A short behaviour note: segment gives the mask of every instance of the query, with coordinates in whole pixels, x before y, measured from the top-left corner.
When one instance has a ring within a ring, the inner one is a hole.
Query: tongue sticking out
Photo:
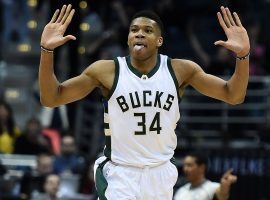
[[[141,45],[135,45],[134,48],[135,51],[139,51],[145,46]]]

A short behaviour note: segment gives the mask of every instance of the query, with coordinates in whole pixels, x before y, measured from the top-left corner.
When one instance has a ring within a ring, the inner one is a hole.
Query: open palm
[[[236,12],[233,13],[233,17],[229,9],[222,6],[221,9],[222,15],[219,11],[217,14],[219,22],[225,33],[227,37],[227,41],[224,41],[220,40],[215,42],[215,45],[221,45],[230,50],[236,53],[238,57],[242,57],[247,55],[249,53],[250,49],[250,44],[248,35],[246,30],[242,25],[240,20]]]
[[[44,28],[41,38],[41,46],[42,46],[46,48],[52,50],[59,46],[63,45],[65,43],[70,40],[75,40],[76,38],[72,35],[63,36],[67,28],[70,23],[75,12],[75,10],[70,8],[73,7],[69,4],[68,6],[64,5],[61,10],[57,9],[54,14],[51,20]]]

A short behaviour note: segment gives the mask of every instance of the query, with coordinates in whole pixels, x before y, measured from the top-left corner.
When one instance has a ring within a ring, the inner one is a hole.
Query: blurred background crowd
[[[209,157],[208,178],[219,182],[220,176],[228,169],[232,167],[239,180],[232,188],[230,199],[270,200],[270,36],[270,0],[223,0],[217,1],[207,0],[61,0],[0,0],[0,195],[0,199],[46,199],[49,195],[50,199],[97,199],[93,181],[93,162],[102,152],[104,147],[102,98],[100,92],[96,90],[81,101],[52,109],[40,106],[37,79],[40,51],[39,45],[41,32],[55,10],[65,4],[71,3],[76,10],[75,16],[66,33],[76,35],[77,41],[71,41],[64,46],[55,50],[55,72],[60,81],[77,75],[96,59],[110,59],[128,54],[127,37],[130,19],[138,10],[151,9],[158,13],[165,25],[164,44],[159,52],[173,57],[195,60],[206,72],[226,78],[234,71],[235,55],[223,48],[214,46],[214,41],[226,38],[216,18],[216,13],[221,5],[227,6],[232,10],[239,13],[242,23],[249,33],[251,45],[250,66],[250,80],[247,96],[244,104],[233,107],[221,102],[202,96],[191,88],[187,88],[180,105],[182,117],[176,131],[178,139],[178,145],[175,155],[179,173],[179,180],[176,185],[176,189],[185,183],[182,171],[183,158],[188,151],[203,150]]]

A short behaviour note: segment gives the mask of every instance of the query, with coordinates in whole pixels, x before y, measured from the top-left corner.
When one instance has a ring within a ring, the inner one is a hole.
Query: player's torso
[[[171,66],[168,66],[167,60],[167,56],[162,55],[158,55],[158,60],[157,64],[150,73],[146,75],[142,75],[131,66],[129,57],[125,58],[118,58],[118,66],[116,66],[115,81],[112,89],[112,93],[107,102],[107,106],[104,119],[105,123],[106,144],[107,152],[109,147],[110,157],[114,162],[127,165],[153,165],[164,162],[170,159],[173,155],[177,142],[174,130],[180,117],[178,102],[178,98],[175,81]]]
[[[214,196],[216,190],[219,186],[219,184],[214,182],[209,181],[207,180],[200,186],[193,188],[191,188],[190,183],[185,185],[181,190],[179,193],[176,193],[176,200],[180,199],[191,200],[212,200]]]

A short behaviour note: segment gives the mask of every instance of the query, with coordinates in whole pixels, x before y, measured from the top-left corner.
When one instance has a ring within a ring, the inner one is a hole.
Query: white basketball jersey
[[[174,200],[211,200],[215,197],[214,196],[217,189],[220,185],[219,183],[208,181],[210,180],[206,180],[204,183],[197,187],[192,188],[191,184],[189,183],[186,184],[176,191],[174,198]]]
[[[115,163],[140,167],[157,165],[169,160],[173,157],[177,142],[177,138],[175,133],[175,129],[180,116],[178,101],[179,100],[177,90],[178,84],[169,59],[167,56],[158,54],[157,63],[155,67],[147,75],[143,75],[131,65],[130,57],[118,57],[115,61],[115,79],[108,100],[104,102],[105,109],[104,116],[104,124],[106,139],[106,144],[104,152],[105,156],[109,157]]]

